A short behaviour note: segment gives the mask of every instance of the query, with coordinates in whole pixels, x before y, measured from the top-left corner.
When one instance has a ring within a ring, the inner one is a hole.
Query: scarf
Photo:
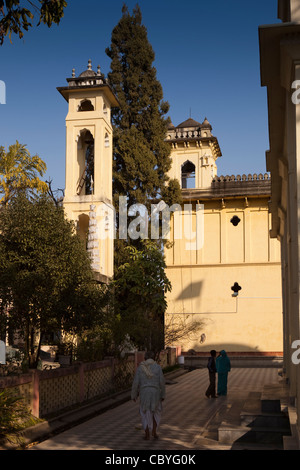
[[[148,379],[153,377],[153,374],[150,368],[150,365],[154,364],[156,362],[152,359],[148,359],[145,361],[141,362],[140,367],[141,365],[141,368],[145,373]]]

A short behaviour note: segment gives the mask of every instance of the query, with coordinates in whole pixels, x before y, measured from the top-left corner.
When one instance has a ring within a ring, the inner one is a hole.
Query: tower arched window
[[[85,129],[80,132],[80,136],[78,142],[78,156],[82,173],[80,176],[78,185],[77,190],[77,194],[85,195],[89,195],[94,194],[94,139],[90,131]]]
[[[195,187],[195,166],[192,162],[188,161],[187,161],[182,165],[181,170],[181,183],[182,189],[194,189]]]
[[[78,108],[79,113],[80,112],[87,111],[93,111],[94,109],[94,107],[91,101],[87,99],[86,99],[82,101],[81,102]]]
[[[85,155],[86,172],[85,177],[85,194],[87,195],[94,194],[94,141],[93,136],[87,143],[87,145]]]

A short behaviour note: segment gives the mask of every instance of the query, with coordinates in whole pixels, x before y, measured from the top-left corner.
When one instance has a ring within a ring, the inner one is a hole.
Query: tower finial
[[[88,61],[88,70],[92,70],[92,62],[90,58]]]

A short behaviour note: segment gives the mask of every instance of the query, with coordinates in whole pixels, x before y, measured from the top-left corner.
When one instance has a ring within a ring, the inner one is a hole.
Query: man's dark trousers
[[[216,395],[216,373],[212,371],[209,371],[209,386],[206,392],[206,396],[209,397],[215,397]]]

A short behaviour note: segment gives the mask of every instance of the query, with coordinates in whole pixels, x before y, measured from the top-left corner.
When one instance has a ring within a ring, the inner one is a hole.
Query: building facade
[[[167,275],[172,285],[172,290],[169,294],[166,321],[169,326],[200,321],[203,326],[196,334],[180,340],[183,351],[207,352],[213,349],[225,349],[231,353],[243,353],[259,355],[282,355],[282,340],[281,270],[280,243],[269,236],[271,221],[268,207],[271,191],[270,175],[255,175],[217,176],[217,160],[222,155],[217,138],[213,136],[211,126],[206,118],[202,123],[189,119],[176,127],[170,126],[167,139],[171,146],[172,168],[169,175],[180,180],[182,189],[183,207],[174,213],[169,246],[166,250]]]
[[[171,219],[170,242],[166,251],[167,275],[172,285],[172,291],[168,295],[167,326],[174,330],[178,323],[200,322],[202,326],[197,332],[179,340],[184,351],[193,350],[206,353],[211,349],[225,349],[231,353],[245,353],[277,355],[282,353],[281,265],[279,241],[269,237],[271,221],[268,209],[271,187],[270,175],[217,176],[217,161],[222,155],[218,141],[212,132],[212,127],[206,118],[200,123],[190,118],[177,126],[170,125],[166,138],[171,148],[172,166],[168,176],[179,179],[182,189],[183,205],[175,210]],[[112,205],[112,141],[111,108],[118,106],[118,102],[99,68],[94,72],[89,61],[87,70],[76,77],[74,70],[71,78],[67,78],[68,86],[57,89],[69,104],[66,119],[66,179],[64,205],[67,218],[74,221],[77,229],[92,257],[92,265],[97,279],[101,282],[108,282],[113,276],[114,234],[114,209]]]
[[[271,173],[272,178],[270,211],[272,220],[271,225],[271,236],[281,242],[282,274],[284,369],[284,376],[289,387],[290,403],[294,406],[296,416],[291,425],[299,450],[300,446],[300,362],[299,358],[300,334],[299,307],[300,258],[299,254],[300,238],[300,171],[300,110],[299,105],[300,65],[300,0],[278,0],[278,18],[283,22],[272,25],[260,26],[259,31],[261,74],[261,85],[266,87],[268,100],[269,140],[269,149],[266,153],[267,170]]]
[[[66,118],[66,170],[65,193],[63,203],[67,218],[75,221],[77,230],[84,241],[92,259],[92,267],[98,280],[102,282],[108,282],[113,275],[114,212],[112,202],[112,140],[113,134],[111,122],[111,107],[118,107],[118,102],[102,73],[99,66],[96,72],[92,70],[91,61],[89,61],[88,68],[77,77],[73,68],[72,77],[67,79],[68,86],[57,88],[68,104],[68,112]]]

